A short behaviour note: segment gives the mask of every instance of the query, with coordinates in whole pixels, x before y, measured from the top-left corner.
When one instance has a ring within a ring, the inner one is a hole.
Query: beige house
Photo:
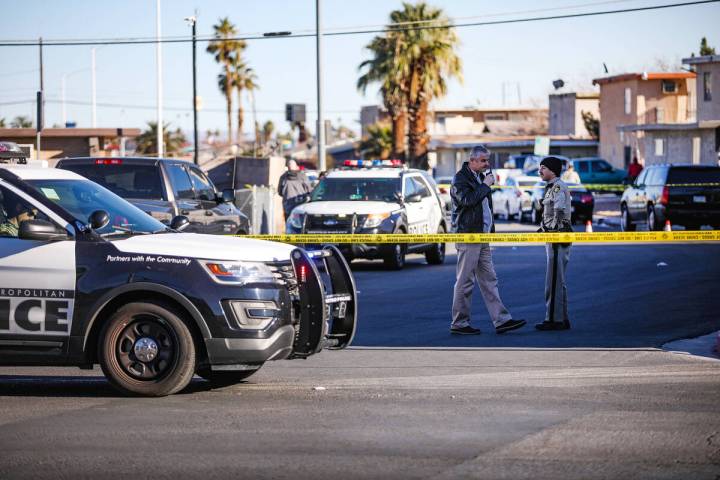
[[[585,126],[582,114],[585,112],[590,113],[594,118],[598,119],[600,115],[599,108],[599,93],[595,92],[588,92],[584,93],[576,92],[571,92],[567,93],[558,93],[549,95],[549,135],[567,135],[579,138],[591,138],[592,136]]]
[[[616,167],[625,168],[636,155],[642,164],[647,157],[646,144],[643,129],[632,129],[633,125],[678,124],[692,122],[696,119],[695,104],[695,72],[661,72],[659,73],[631,73],[596,79],[592,83],[600,86],[600,155]]]
[[[519,108],[448,109],[442,110],[438,109],[430,111],[428,115],[428,133],[433,136],[480,135],[486,134],[499,135],[525,135],[546,134],[548,128],[547,121],[548,109]]]
[[[138,128],[47,128],[42,131],[41,140],[40,159],[49,160],[51,166],[55,164],[54,160],[66,157],[89,156],[105,156],[118,155],[126,140],[133,140],[142,133]],[[0,128],[0,141],[10,141],[19,144],[34,160],[36,144],[36,130],[32,128]]]
[[[644,154],[643,159],[645,165],[664,163],[685,163],[715,165],[719,162],[720,146],[720,55],[687,58],[682,61],[694,68],[697,74],[696,78],[692,79],[692,90],[698,93],[693,96],[689,111],[693,113],[683,122],[647,122],[637,125],[619,125],[618,131],[628,137],[637,139]]]

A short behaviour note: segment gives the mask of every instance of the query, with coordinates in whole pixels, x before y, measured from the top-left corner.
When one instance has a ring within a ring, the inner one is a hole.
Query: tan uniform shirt
[[[558,231],[565,221],[571,223],[571,196],[567,186],[560,178],[556,178],[548,183],[543,200],[543,215],[542,224],[545,229],[551,231]]]

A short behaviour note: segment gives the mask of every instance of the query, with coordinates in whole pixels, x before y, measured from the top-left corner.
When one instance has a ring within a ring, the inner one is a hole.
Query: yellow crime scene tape
[[[475,233],[453,234],[293,234],[271,235],[243,235],[243,238],[252,238],[294,244],[311,244],[315,245],[332,244],[394,244],[407,243],[412,244],[435,243],[674,243],[697,242],[720,242],[720,230],[705,230],[701,231],[620,232],[599,232],[587,233],[583,232],[543,233]]]
[[[584,189],[596,191],[606,191],[621,192],[630,187],[630,185],[618,184],[574,184],[567,187],[570,189]],[[720,187],[720,183],[704,182],[706,183],[683,183],[659,185],[645,185],[645,187],[710,187],[715,188]],[[492,185],[492,189],[518,189],[522,190],[530,187],[500,185]]]

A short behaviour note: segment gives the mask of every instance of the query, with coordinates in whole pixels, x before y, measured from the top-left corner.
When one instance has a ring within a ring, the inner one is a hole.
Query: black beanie
[[[562,160],[556,157],[549,156],[543,159],[539,164],[545,166],[559,177],[561,175],[562,167]]]

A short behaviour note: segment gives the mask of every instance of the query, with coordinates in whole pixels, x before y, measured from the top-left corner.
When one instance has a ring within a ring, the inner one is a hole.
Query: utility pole
[[[323,91],[322,74],[322,34],[321,11],[321,0],[316,0],[316,44],[317,84],[317,139],[318,167],[319,171],[326,171],[326,163],[325,154],[326,150],[325,141],[325,128],[322,107],[322,95]]]
[[[164,156],[164,131],[163,118],[162,95],[162,56],[161,33],[161,0],[156,0],[156,37],[157,41],[156,46],[156,64],[157,86],[157,125],[156,129],[157,137],[157,155],[159,159]]]
[[[94,46],[91,50],[91,76],[92,90],[91,94],[92,98],[92,128],[97,128],[97,120],[96,97],[96,49]]]
[[[192,70],[193,92],[193,128],[194,150],[193,160],[196,165],[199,165],[199,150],[198,127],[198,114],[197,107],[198,99],[197,95],[196,72],[196,34],[197,12],[196,10],[195,15],[184,19],[190,23],[192,31]]]
[[[37,103],[36,126],[36,159],[40,161],[41,145],[41,136],[44,108],[44,82],[42,38],[40,36],[39,41],[40,89],[37,94]]]

